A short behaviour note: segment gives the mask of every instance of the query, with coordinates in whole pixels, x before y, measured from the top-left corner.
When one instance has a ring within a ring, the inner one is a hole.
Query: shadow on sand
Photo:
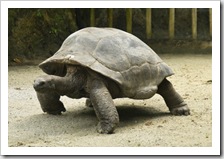
[[[36,133],[43,131],[46,133],[51,132],[53,132],[59,135],[59,134],[66,133],[75,133],[88,131],[89,132],[94,131],[98,121],[94,112],[93,108],[88,108],[84,107],[83,109],[75,110],[76,111],[70,110],[65,113],[61,115],[49,115],[44,113],[31,116],[30,116],[19,123],[21,127],[29,126],[26,128],[28,129],[35,132]],[[124,105],[118,105],[117,108],[119,115],[120,119],[119,128],[136,125],[141,123],[141,124],[149,120],[170,116],[169,112],[161,112],[161,111],[151,107],[142,106]]]

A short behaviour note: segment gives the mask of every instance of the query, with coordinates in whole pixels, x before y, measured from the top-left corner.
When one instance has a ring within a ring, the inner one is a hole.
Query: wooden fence
[[[175,8],[169,8],[169,31],[168,29],[169,35],[169,39],[174,39],[175,35]],[[146,35],[147,39],[151,39],[152,37],[153,32],[152,29],[152,10],[151,8],[147,8],[145,18],[146,16]],[[197,39],[197,28],[198,30],[197,23],[197,8],[192,8],[191,11],[191,15],[192,26],[191,24],[192,39]],[[127,8],[126,11],[126,30],[127,32],[132,33],[132,8]],[[113,10],[112,8],[108,8],[107,11],[108,27],[113,27]],[[92,8],[90,10],[90,26],[95,26],[95,10],[96,9]],[[209,32],[210,38],[212,35],[212,10],[210,7],[209,10]]]

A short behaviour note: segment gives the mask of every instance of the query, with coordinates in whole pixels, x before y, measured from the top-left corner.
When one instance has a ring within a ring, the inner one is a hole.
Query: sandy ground
[[[172,116],[169,112],[162,98],[158,94],[150,99],[144,100],[118,99],[114,100],[118,110],[120,118],[120,123],[114,134],[107,135],[103,134],[97,134],[96,129],[97,119],[92,108],[85,107],[85,99],[76,100],[63,97],[61,99],[65,105],[67,112],[56,116],[43,113],[41,109],[34,90],[32,86],[33,80],[38,76],[44,74],[37,66],[9,66],[9,76],[8,113],[8,143],[10,147],[80,147],[87,146],[96,147],[100,146],[127,147],[156,147],[160,146],[164,147],[168,147],[172,146],[177,147],[190,147],[194,146],[199,147],[203,147],[212,146],[212,66],[211,55],[185,55],[181,56],[173,55],[164,55],[160,57],[176,72],[174,76],[169,77],[169,79],[188,104],[191,110],[191,116]]]

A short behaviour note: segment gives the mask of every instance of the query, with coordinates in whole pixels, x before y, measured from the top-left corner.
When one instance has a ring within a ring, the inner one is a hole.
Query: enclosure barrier
[[[175,35],[175,8],[169,8],[169,39],[174,39]],[[152,37],[153,32],[152,31],[152,10],[151,8],[147,8],[146,11],[146,35],[147,39],[151,39]],[[191,11],[192,17],[191,15],[192,21],[192,39],[197,39],[197,20],[198,22],[197,15],[197,8],[192,8]],[[130,33],[132,33],[132,8],[127,8],[126,11],[126,31]],[[107,12],[108,26],[111,27],[113,27],[113,9],[108,7]],[[90,11],[90,26],[95,26],[95,12],[94,8],[91,8]],[[209,35],[212,36],[212,10],[213,9],[209,8]]]

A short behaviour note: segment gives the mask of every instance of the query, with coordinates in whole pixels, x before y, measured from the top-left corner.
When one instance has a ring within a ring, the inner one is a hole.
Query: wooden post
[[[95,26],[95,12],[94,8],[90,8],[90,25],[91,27]]]
[[[152,37],[152,30],[151,15],[151,8],[146,8],[146,33],[147,39],[153,38]]]
[[[174,38],[175,28],[175,9],[174,8],[170,8],[169,11],[169,38],[172,39]]]
[[[210,31],[209,29],[210,33],[210,37],[212,37],[212,8],[209,8],[209,27]]]
[[[108,8],[107,11],[107,17],[108,27],[112,27],[113,25],[113,9],[112,8]]]
[[[197,8],[192,8],[192,37],[193,39],[197,39]]]
[[[132,33],[132,8],[127,8],[126,11],[126,28],[127,32]]]

